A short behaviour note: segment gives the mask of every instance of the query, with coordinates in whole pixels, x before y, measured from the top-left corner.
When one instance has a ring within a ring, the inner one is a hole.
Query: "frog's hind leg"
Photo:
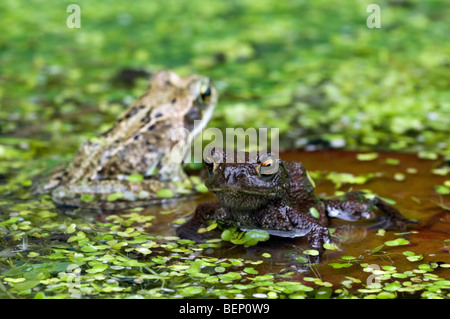
[[[33,195],[40,195],[50,193],[54,189],[59,186],[66,175],[66,164],[60,165],[55,168],[49,173],[43,173],[36,176],[33,181],[30,191]]]
[[[126,209],[136,207],[160,204],[164,201],[170,201],[170,199],[175,199],[180,200],[181,195],[175,185],[170,182],[163,182],[156,180],[146,180],[134,183],[135,182],[112,180],[102,180],[100,181],[89,181],[66,185],[62,185],[53,190],[52,194],[52,198],[56,205],[88,208],[110,210]],[[170,198],[158,196],[158,190],[166,189],[172,193],[173,197]],[[183,197],[188,197],[185,192],[182,193]]]
[[[359,191],[355,191],[347,193],[340,198],[336,199],[323,200],[328,216],[333,218],[337,218],[349,221],[368,220],[376,220],[375,225],[371,228],[378,228],[402,230],[402,231],[406,230],[406,225],[409,221],[395,208],[379,197]],[[374,211],[377,207],[382,213],[382,215],[377,217]]]

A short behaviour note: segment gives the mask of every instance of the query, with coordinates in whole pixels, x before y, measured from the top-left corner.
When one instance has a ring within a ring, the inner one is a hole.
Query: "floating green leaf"
[[[399,159],[391,158],[386,158],[386,161],[385,159],[386,164],[391,165],[398,165],[400,164],[400,160]]]
[[[270,236],[267,231],[255,229],[241,232],[236,229],[238,228],[228,228],[223,231],[221,236],[222,240],[231,242],[237,245],[254,246],[259,242],[268,240]]]
[[[117,193],[112,193],[107,196],[107,201],[110,202],[116,201],[120,199],[124,198],[124,194],[119,192],[115,192]]]
[[[346,268],[350,267],[354,264],[350,263],[329,263],[328,265],[335,269]]]
[[[100,264],[96,263],[92,268],[86,270],[87,273],[99,273],[105,271],[108,267],[108,265],[106,264]]]
[[[205,193],[209,192],[208,188],[202,183],[198,184],[195,187],[195,188],[198,192]]]
[[[369,153],[360,153],[356,155],[356,158],[360,161],[371,161],[376,159],[380,156],[378,155],[380,154],[373,152]]]
[[[330,243],[324,243],[323,246],[325,249],[330,250],[340,250],[338,246],[336,244]]]
[[[249,274],[258,274],[259,272],[255,269],[252,267],[246,267],[245,269],[244,267],[244,272],[248,273]]]
[[[442,185],[437,185],[434,187],[436,192],[443,195],[447,195],[450,194],[450,188],[446,186]]]
[[[409,244],[409,241],[403,238],[397,238],[397,239],[389,241],[386,241],[384,244],[388,246],[396,246],[405,245]]]
[[[311,207],[309,210],[310,215],[314,218],[317,219],[321,218],[320,217],[319,211],[314,207]]]
[[[132,174],[127,177],[128,181],[135,183],[139,183],[139,182],[143,181],[144,177],[140,174]]]
[[[156,195],[161,198],[170,198],[174,197],[174,193],[171,190],[167,189],[161,189],[156,192]]]
[[[191,287],[187,287],[179,289],[179,293],[186,296],[190,296],[197,295],[203,292],[203,288],[202,287],[198,287],[190,286]]]
[[[307,249],[309,250],[305,250],[304,249],[303,254],[313,256],[317,256],[319,255],[319,251],[314,249]]]

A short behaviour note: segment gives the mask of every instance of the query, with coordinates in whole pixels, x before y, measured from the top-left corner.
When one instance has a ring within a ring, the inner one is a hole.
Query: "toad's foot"
[[[201,233],[199,230],[208,226],[208,220],[214,217],[216,213],[216,211],[220,209],[220,204],[216,201],[217,202],[208,202],[202,203],[198,205],[192,218],[185,223],[176,228],[176,232],[180,238],[184,238],[188,239],[193,240],[199,243],[202,243],[209,239],[213,238],[217,238],[215,232],[205,232]]]
[[[408,223],[413,222],[403,217],[401,213],[395,208],[379,197],[359,191],[354,191],[347,193],[338,199],[324,200],[328,216],[333,218],[337,218],[349,221],[366,220],[376,220],[376,224],[370,228],[383,228],[387,230],[391,229],[405,231]],[[382,214],[375,214],[374,211],[377,207]]]

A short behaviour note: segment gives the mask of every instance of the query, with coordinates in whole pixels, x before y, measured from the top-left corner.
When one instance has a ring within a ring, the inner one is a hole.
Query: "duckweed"
[[[317,256],[319,255],[319,251],[312,249],[306,249],[308,250],[304,250],[303,253],[303,254],[313,256]]]
[[[388,158],[385,160],[386,164],[391,165],[398,165],[400,164],[400,160],[398,159],[392,158]]]
[[[142,181],[143,181],[144,177],[140,174],[132,174],[127,177],[128,181],[136,183],[138,183]]]
[[[405,245],[409,244],[409,241],[403,238],[396,238],[398,239],[387,241],[384,244],[388,246],[396,246]]]
[[[372,161],[378,158],[380,154],[373,152],[369,153],[360,153],[356,155],[356,158],[360,161]]]
[[[449,195],[450,193],[450,187],[448,187],[444,185],[436,185],[435,187],[435,191],[440,194],[443,195]]]
[[[342,188],[340,187],[344,184],[356,184],[360,185],[364,184],[376,176],[374,173],[361,174],[361,175],[356,176],[352,174],[348,173],[343,173],[331,172],[327,174],[325,178],[330,181],[334,183],[337,189]]]
[[[309,211],[310,215],[314,218],[316,219],[320,218],[320,216],[319,212],[315,207],[311,207]]]
[[[355,257],[344,255],[332,246],[325,247],[334,262],[326,265],[337,279],[336,284],[321,279],[320,266],[310,266],[308,274],[292,270],[269,273],[277,255],[259,250],[255,259],[205,257],[223,245],[248,246],[255,249],[266,240],[267,234],[234,231],[225,240],[208,241],[202,244],[172,236],[152,236],[155,219],[176,216],[174,225],[185,221],[176,209],[151,216],[132,210],[98,218],[79,209],[57,210],[47,196],[32,197],[28,191],[34,186],[33,176],[69,161],[79,144],[98,133],[105,132],[133,97],[139,96],[149,84],[146,79],[125,80],[115,75],[123,68],[144,68],[150,73],[162,68],[171,68],[182,74],[200,73],[211,77],[219,90],[220,101],[211,123],[211,127],[279,127],[282,149],[330,147],[364,151],[356,159],[378,163],[384,150],[415,152],[419,158],[436,164],[430,172],[436,177],[447,176],[449,169],[440,159],[449,160],[446,58],[446,44],[444,2],[413,2],[407,6],[388,4],[395,26],[388,19],[381,32],[360,32],[366,12],[357,2],[338,7],[328,2],[277,2],[276,6],[264,1],[224,2],[178,1],[176,6],[156,6],[143,1],[124,4],[114,0],[109,9],[99,1],[83,11],[83,29],[68,34],[59,8],[48,6],[39,1],[20,2],[4,0],[1,5],[5,18],[0,20],[2,35],[2,84],[0,95],[0,297],[45,299],[86,298],[369,298],[386,299],[406,297],[449,298],[448,262],[442,263],[439,258],[448,254],[448,239],[435,257],[410,251],[419,240],[410,237],[389,240],[390,232],[384,233],[378,246]],[[339,188],[363,185],[378,177],[377,173],[353,174],[329,171],[308,176],[314,188],[325,179]],[[177,184],[177,193],[208,192],[199,178],[190,184]],[[374,284],[345,275],[350,266],[380,281]],[[449,181],[430,187],[442,198],[448,195]],[[398,180],[411,178],[423,171],[408,166],[406,176],[396,175]],[[116,193],[108,196],[108,202],[130,198],[128,194]],[[387,159],[384,163],[399,171],[403,161]],[[173,190],[160,190],[160,198],[174,198]],[[142,182],[143,175],[135,174],[126,177],[131,182]],[[407,265],[393,266],[396,258],[407,259]],[[299,263],[308,263],[308,254],[295,257]],[[81,196],[83,203],[95,200],[89,193]],[[449,211],[443,200],[433,208]],[[135,195],[144,200],[150,196],[147,191]],[[368,259],[377,263],[378,269],[369,267]],[[315,28],[325,20],[329,28]],[[198,170],[201,166],[191,163],[189,170]],[[156,175],[156,169],[145,175]],[[171,23],[175,16],[179,24]]]
[[[171,198],[175,195],[174,194],[171,190],[167,189],[162,189],[158,190],[156,194],[158,197],[165,198]]]
[[[267,231],[257,229],[245,231],[239,231],[236,227],[225,229],[222,233],[221,238],[225,241],[229,241],[237,245],[244,245],[245,247],[257,245],[259,241],[267,241],[270,237]]]

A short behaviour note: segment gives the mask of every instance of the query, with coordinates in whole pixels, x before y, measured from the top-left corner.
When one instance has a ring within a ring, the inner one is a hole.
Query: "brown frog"
[[[197,231],[211,220],[217,221],[225,227],[238,227],[242,230],[263,229],[272,235],[284,237],[307,237],[309,248],[319,251],[319,256],[310,260],[317,262],[324,250],[323,243],[331,243],[330,235],[327,226],[331,218],[338,218],[349,221],[365,220],[374,221],[378,228],[405,230],[407,221],[400,212],[378,197],[372,196],[359,191],[350,192],[338,199],[321,199],[315,194],[313,185],[303,165],[298,162],[283,161],[269,153],[228,152],[214,147],[204,159],[207,175],[205,183],[208,189],[218,197],[218,201],[202,203],[196,209],[194,216],[186,223],[180,226],[177,231],[180,236],[202,241]]]
[[[56,204],[62,205],[112,209],[144,205],[162,200],[156,193],[162,189],[170,190],[176,197],[181,186],[189,185],[189,180],[178,161],[171,160],[172,152],[175,145],[181,149],[192,141],[209,122],[217,101],[217,93],[209,78],[193,75],[183,78],[171,71],[165,70],[155,74],[151,80],[149,89],[129,107],[109,130],[94,141],[85,142],[78,150],[76,155],[68,167],[56,172],[47,183],[35,189],[35,193],[51,192],[52,198]],[[187,129],[189,133],[180,140],[171,137],[179,128]],[[129,177],[137,175],[144,178],[133,179]]]

